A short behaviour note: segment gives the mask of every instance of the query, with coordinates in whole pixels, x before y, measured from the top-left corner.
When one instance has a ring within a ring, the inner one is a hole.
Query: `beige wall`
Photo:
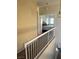
[[[55,18],[54,25],[56,27],[55,32],[55,36],[57,41],[56,41],[58,45],[58,48],[61,48],[61,16],[59,16]]]
[[[18,51],[19,51],[24,48],[24,43],[32,39],[37,36],[37,6],[35,0],[17,0],[17,47]]]

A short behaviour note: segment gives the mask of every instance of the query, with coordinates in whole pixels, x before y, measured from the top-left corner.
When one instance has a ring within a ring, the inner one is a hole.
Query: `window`
[[[48,24],[54,24],[54,18],[50,18],[49,21],[50,23]]]
[[[48,20],[49,21],[48,17],[47,16],[46,21],[46,23],[49,24]]]
[[[43,16],[41,17],[42,23],[43,24],[53,25],[54,23],[54,18],[50,16],[44,15],[46,16]]]

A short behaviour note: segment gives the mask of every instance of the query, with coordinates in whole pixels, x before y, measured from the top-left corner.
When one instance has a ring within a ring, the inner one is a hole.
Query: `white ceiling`
[[[38,7],[39,6],[43,6],[53,4],[57,4],[61,1],[59,0],[37,0]]]
[[[60,9],[61,0],[37,0],[37,3],[40,8],[40,11],[43,12],[47,13],[58,14]]]

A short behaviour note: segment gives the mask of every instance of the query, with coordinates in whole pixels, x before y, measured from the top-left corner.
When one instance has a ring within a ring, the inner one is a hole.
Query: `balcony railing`
[[[26,43],[25,42],[25,47],[26,59],[38,59],[39,57],[46,48],[54,38],[55,36],[55,28],[53,28],[44,33],[38,36],[32,40]]]

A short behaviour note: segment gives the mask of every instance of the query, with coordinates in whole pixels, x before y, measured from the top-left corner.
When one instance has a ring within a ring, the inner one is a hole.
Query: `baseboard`
[[[19,53],[25,49],[26,48],[21,48],[23,49],[17,50],[17,53]]]

